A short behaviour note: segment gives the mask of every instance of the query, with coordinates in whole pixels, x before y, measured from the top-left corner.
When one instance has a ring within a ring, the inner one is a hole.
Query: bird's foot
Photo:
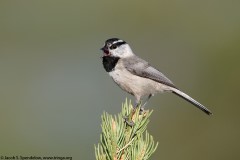
[[[142,106],[139,111],[139,115],[143,116],[144,118],[148,112],[149,114],[149,110],[145,110]]]
[[[124,118],[124,122],[129,126],[132,126],[130,127],[134,126],[133,117],[136,111],[136,108],[133,108],[129,114],[129,115],[122,117]]]
[[[129,126],[133,127],[134,126],[134,122],[130,119],[129,120],[129,116],[124,116],[123,118],[125,123]]]
[[[139,115],[144,115],[145,111],[146,112],[142,106],[139,111]]]

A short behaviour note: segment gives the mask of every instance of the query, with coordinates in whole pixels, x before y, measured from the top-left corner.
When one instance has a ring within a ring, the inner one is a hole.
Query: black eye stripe
[[[113,44],[108,48],[112,49],[116,49],[117,47],[117,45],[115,44]]]
[[[124,44],[126,44],[126,42],[124,41],[122,42],[118,42],[113,44],[108,48],[113,49],[115,49],[120,46]]]

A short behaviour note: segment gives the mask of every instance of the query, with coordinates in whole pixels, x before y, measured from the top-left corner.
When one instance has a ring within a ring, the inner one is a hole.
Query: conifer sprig
[[[100,137],[100,143],[95,148],[95,152],[96,160],[147,160],[153,154],[157,147],[159,143],[155,143],[152,136],[146,131],[147,125],[149,122],[149,118],[153,111],[146,111],[141,115],[139,115],[140,106],[137,109],[132,118],[134,125],[130,126],[126,124],[123,118],[131,113],[133,108],[130,101],[129,103],[126,98],[126,102],[122,106],[122,112],[116,116],[111,115],[105,112],[103,113],[102,118],[102,123],[101,125],[102,129],[102,133]]]

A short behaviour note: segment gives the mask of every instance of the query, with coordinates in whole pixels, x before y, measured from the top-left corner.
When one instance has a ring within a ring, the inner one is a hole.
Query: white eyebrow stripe
[[[119,40],[112,43],[113,44],[120,42],[125,42],[123,40]]]

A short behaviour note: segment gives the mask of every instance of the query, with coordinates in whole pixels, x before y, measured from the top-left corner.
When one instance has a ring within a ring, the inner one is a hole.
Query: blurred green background
[[[124,39],[132,46],[133,51],[159,69],[166,75],[181,89],[208,107],[215,114],[210,117],[183,100],[171,94],[154,95],[147,107],[154,110],[148,130],[154,137],[155,141],[159,141],[159,146],[152,159],[184,160],[188,159],[201,160],[216,159],[220,160],[231,159],[240,159],[240,118],[239,114],[240,48],[240,1],[213,0],[193,1],[189,0],[157,1],[129,1],[125,0],[119,1],[110,0],[96,1],[44,0],[38,1],[28,0],[0,0],[0,75],[0,155],[45,156],[71,156],[75,159],[94,159],[94,145],[99,142],[101,115],[104,111],[114,114],[121,112],[121,105],[126,97],[133,98],[119,89],[103,69],[100,58],[102,54],[99,49],[107,38],[118,37]]]

